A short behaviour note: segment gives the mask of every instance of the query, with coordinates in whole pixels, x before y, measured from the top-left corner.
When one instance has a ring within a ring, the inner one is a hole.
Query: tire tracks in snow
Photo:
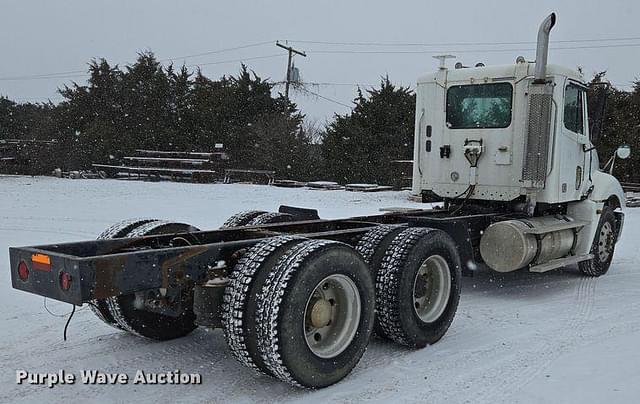
[[[79,336],[68,342],[60,342],[54,346],[58,348],[64,348],[65,356],[65,361],[90,362],[97,357],[103,356],[101,367],[105,369],[111,367],[124,369],[130,365],[135,368],[150,364],[157,364],[157,358],[172,358],[165,363],[172,366],[176,363],[189,363],[190,359],[202,359],[202,364],[214,361],[219,356],[215,346],[211,346],[209,338],[199,338],[199,336],[188,336],[177,340],[160,342],[148,340],[130,335],[123,331],[118,331],[83,340]],[[21,360],[26,363],[33,361],[43,368],[50,366],[54,368],[60,366],[60,350],[49,347],[47,349],[31,350],[22,353]]]
[[[575,310],[571,311],[571,315],[566,324],[558,333],[552,334],[538,335],[536,344],[505,366],[501,368],[501,374],[507,376],[496,386],[488,386],[479,391],[477,397],[477,402],[513,402],[510,398],[544,371],[560,356],[579,343],[582,336],[582,332],[592,317],[596,294],[597,278],[584,276],[578,280],[574,290],[574,296]],[[554,315],[552,311],[549,315]]]

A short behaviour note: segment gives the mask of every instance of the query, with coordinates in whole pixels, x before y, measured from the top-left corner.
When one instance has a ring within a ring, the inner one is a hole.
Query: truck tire
[[[438,341],[447,331],[455,315],[459,301],[461,284],[461,265],[455,243],[448,234],[440,230],[425,228],[408,228],[395,237],[386,252],[376,279],[376,307],[381,329],[387,338],[403,345],[415,348],[421,348]]]
[[[250,226],[257,226],[259,225],[270,224],[288,222],[294,221],[294,216],[290,214],[285,213],[273,212],[267,212],[269,213],[264,213],[256,217],[250,221],[247,225]]]
[[[360,253],[366,263],[368,264],[374,280],[376,279],[386,252],[394,238],[399,234],[406,229],[406,226],[388,225],[381,225],[366,233],[359,241],[356,246],[356,251]],[[376,315],[374,323],[374,334],[381,338],[386,338]]]
[[[367,265],[356,251],[346,244],[324,240],[306,240],[295,245],[283,254],[268,276],[258,301],[258,348],[267,369],[277,378],[293,385],[309,388],[321,388],[335,383],[347,376],[359,361],[367,346],[372,331],[374,316],[374,283]]]
[[[226,341],[234,357],[247,367],[269,374],[258,351],[256,327],[258,297],[267,277],[282,254],[294,245],[303,241],[304,239],[287,236],[279,236],[262,241],[247,250],[234,268],[230,276],[230,284],[225,288],[223,310],[223,328]]]
[[[97,236],[98,240],[106,239],[121,238],[126,237],[129,232],[138,227],[144,224],[151,222],[157,221],[157,219],[138,218],[134,218],[121,221],[109,227]]]
[[[602,211],[600,219],[596,231],[590,252],[595,256],[590,260],[579,262],[578,266],[581,272],[585,275],[595,277],[603,275],[609,270],[614,253],[616,241],[617,229],[616,217],[611,207],[605,206]]]
[[[253,210],[249,210],[247,211],[243,211],[233,215],[226,220],[220,228],[222,229],[227,228],[246,226],[250,221],[259,216],[267,212],[263,211]]]
[[[97,238],[98,240],[105,239],[110,239],[126,237],[129,232],[138,227],[147,223],[157,221],[156,219],[139,219],[130,219],[121,221],[105,229]],[[105,299],[95,299],[88,304],[91,310],[100,320],[109,325],[119,329],[121,328],[114,319],[109,310],[108,304]]]
[[[180,295],[180,307],[181,311],[178,316],[172,316],[137,308],[135,302],[136,298],[135,294],[121,295],[105,299],[112,317],[122,329],[143,337],[159,340],[166,340],[178,338],[187,335],[197,327],[193,310],[193,288],[185,288]],[[198,231],[198,229],[188,224],[163,221],[155,221],[140,225],[126,235],[130,238],[139,237],[150,235],[178,233],[183,232]]]

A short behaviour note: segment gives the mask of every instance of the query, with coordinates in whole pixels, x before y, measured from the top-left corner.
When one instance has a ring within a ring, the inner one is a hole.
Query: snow
[[[329,388],[317,391],[298,390],[265,376],[260,377],[234,360],[225,344],[222,332],[199,329],[185,338],[167,342],[148,341],[111,328],[98,321],[88,309],[77,311],[70,325],[68,342],[61,340],[65,318],[50,316],[43,307],[43,298],[11,289],[8,261],[8,247],[90,239],[115,222],[128,217],[154,217],[187,222],[204,229],[217,228],[228,216],[245,209],[275,210],[280,203],[318,209],[322,218],[376,213],[382,206],[421,207],[407,200],[404,192],[357,193],[257,186],[135,182],[108,180],[70,180],[53,178],[0,176],[0,369],[0,402],[22,403],[87,401],[92,402],[270,402],[413,402],[534,403],[543,402],[620,403],[635,402],[640,394],[640,350],[636,347],[640,336],[640,273],[637,269],[640,213],[628,208],[625,229],[609,273],[599,279],[582,277],[574,267],[542,274],[523,272],[499,274],[479,270],[473,278],[465,278],[458,313],[448,333],[438,344],[416,351],[375,339],[350,377]],[[110,373],[123,372],[134,378],[136,371],[202,373],[203,385],[61,385],[53,387],[15,384],[16,370],[55,373],[62,369],[79,375],[82,370],[96,369]],[[71,306],[50,300],[46,304],[53,313],[67,314]]]

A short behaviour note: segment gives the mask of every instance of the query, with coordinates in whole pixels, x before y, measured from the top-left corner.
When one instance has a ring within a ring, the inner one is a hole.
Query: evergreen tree
[[[323,145],[323,155],[327,174],[336,181],[343,183],[356,182],[391,184],[394,180],[392,160],[412,159],[415,96],[409,88],[394,86],[386,76],[380,83],[380,88],[366,91],[366,95],[359,89],[353,112],[342,116],[338,115],[327,129]]]
[[[4,97],[0,97],[0,139],[8,139],[16,137],[19,132],[19,127],[20,125],[19,118],[16,114],[17,110],[17,104],[14,102]]]
[[[636,82],[631,92],[622,91],[612,88],[608,90],[607,102],[602,135],[598,143],[598,152],[602,165],[614,154],[618,146],[625,144],[631,145],[632,154],[629,159],[625,160],[616,159],[614,175],[622,181],[631,182],[640,182],[640,174],[638,170],[640,166],[640,129],[640,82]]]

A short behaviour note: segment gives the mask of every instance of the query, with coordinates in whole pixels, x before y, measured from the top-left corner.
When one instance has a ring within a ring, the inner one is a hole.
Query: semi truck
[[[574,264],[586,276],[599,276],[607,273],[624,224],[624,195],[618,180],[600,170],[587,111],[587,85],[579,71],[547,63],[549,36],[557,17],[552,13],[540,25],[535,62],[520,57],[512,65],[447,68],[444,59],[439,69],[417,79],[413,189],[426,202],[440,202],[427,209],[392,210],[373,215],[323,221],[313,209],[281,206],[278,212],[244,211],[229,218],[220,229],[203,231],[189,224],[153,219],[128,219],[107,228],[96,240],[10,248],[10,268],[13,288],[79,306],[87,303],[100,320],[117,329],[146,338],[167,340],[186,336],[198,327],[222,328],[230,353],[248,368],[303,388],[323,388],[344,379],[359,362],[372,335],[412,348],[422,348],[441,340],[453,321],[460,297],[461,277],[478,270],[543,272]],[[617,157],[627,157],[630,149],[621,146]]]

